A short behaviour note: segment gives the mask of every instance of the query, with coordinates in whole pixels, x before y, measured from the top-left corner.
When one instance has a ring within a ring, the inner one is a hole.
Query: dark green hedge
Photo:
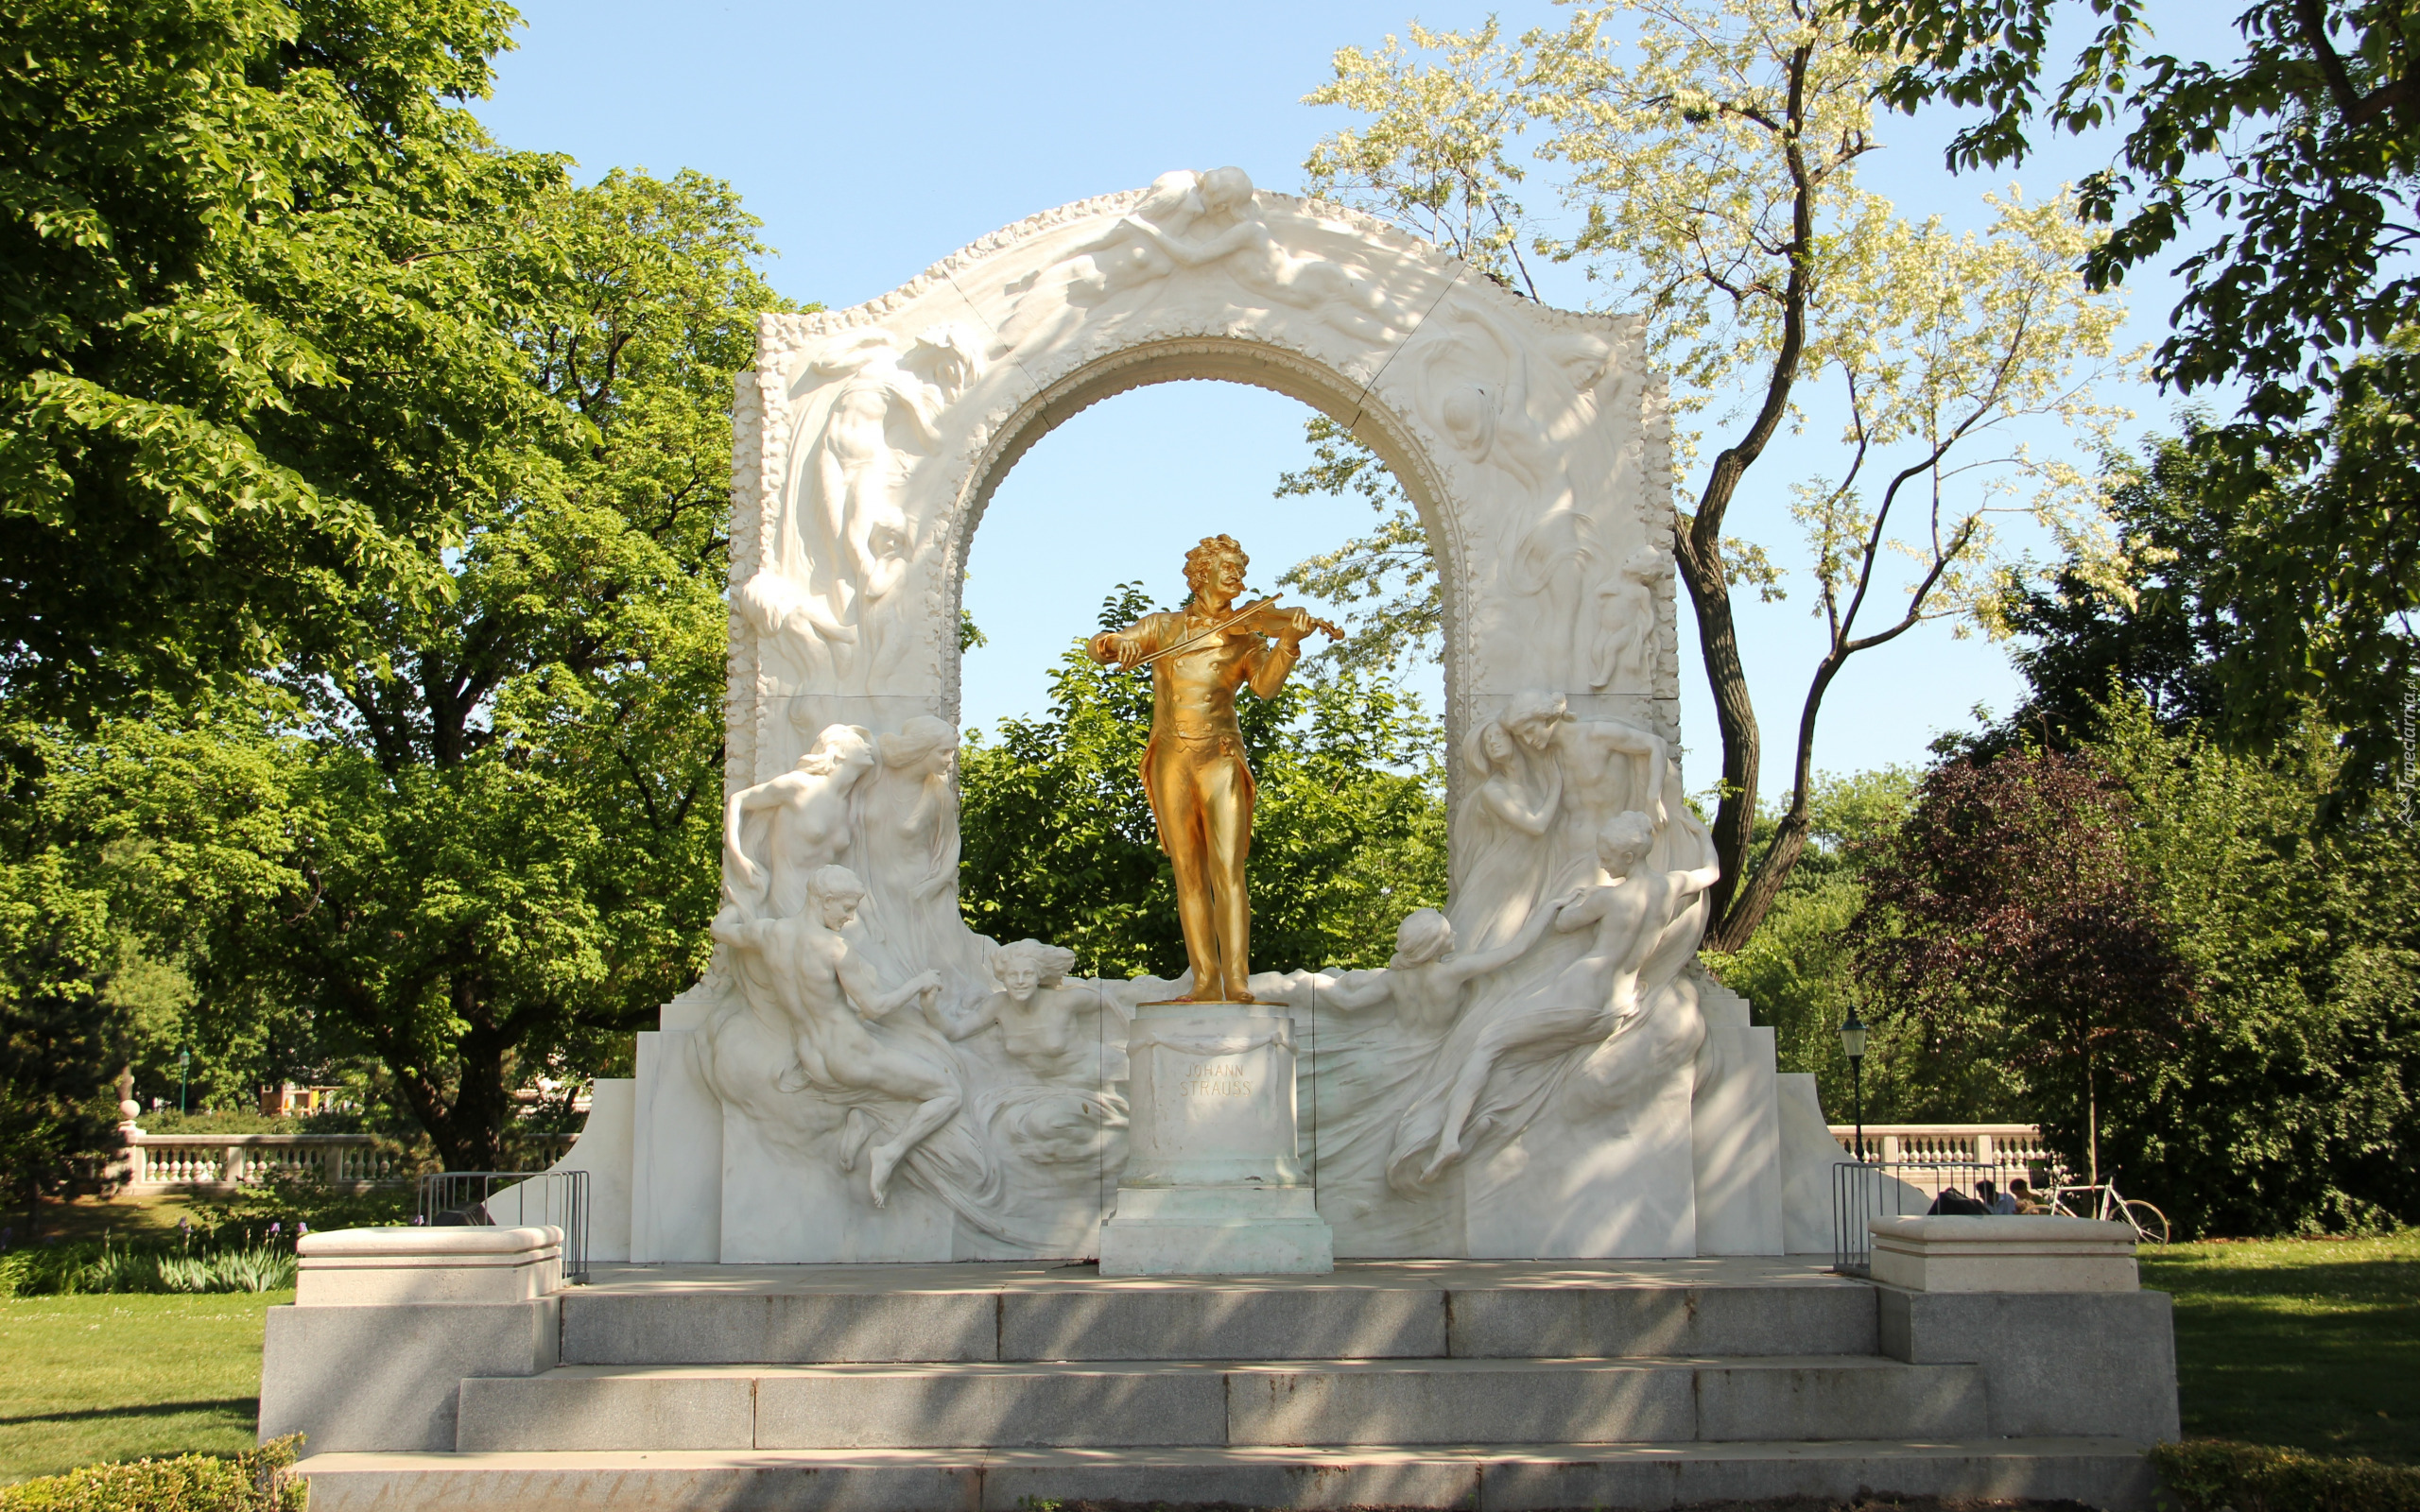
[[[305,1512],[305,1483],[290,1473],[301,1435],[292,1435],[230,1458],[202,1455],[95,1466],[0,1488],[0,1512]]]
[[[2390,1465],[2369,1459],[2316,1456],[2287,1449],[2216,1441],[2162,1444],[2151,1452],[2169,1502],[2193,1512],[2420,1512],[2420,1467]]]

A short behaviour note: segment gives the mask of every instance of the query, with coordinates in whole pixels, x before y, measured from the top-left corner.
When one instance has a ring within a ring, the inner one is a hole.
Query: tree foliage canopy
[[[700,177],[615,173],[589,189],[549,188],[509,217],[524,298],[494,341],[510,359],[527,423],[487,434],[469,466],[486,484],[459,490],[435,473],[423,509],[458,544],[435,564],[441,592],[424,593],[380,579],[330,587],[349,628],[343,640],[227,697],[29,740],[23,786],[60,824],[15,832],[26,852],[107,856],[136,843],[146,865],[192,892],[192,907],[154,933],[199,989],[184,1026],[214,1060],[241,1054],[276,1076],[337,1055],[372,1057],[449,1165],[494,1169],[509,1129],[511,1090],[548,1069],[589,1074],[627,1055],[625,1034],[696,977],[714,907],[723,684],[730,378],[752,355],[754,313],[783,305],[752,270],[761,248],[729,187]],[[214,837],[209,857],[170,856],[158,828],[128,830],[134,813],[161,815]],[[143,923],[143,892],[112,890],[121,929]],[[240,809],[221,798],[233,770],[248,774]]]
[[[1753,935],[1809,839],[1818,718],[1828,688],[1846,662],[1934,619],[1962,615],[1996,628],[2000,519],[2023,514],[2078,551],[2100,539],[2097,492],[2074,467],[2040,464],[2005,438],[2016,423],[2048,418],[2099,439],[2114,416],[2091,398],[2090,380],[2112,365],[2118,308],[2086,289],[2076,268],[2092,245],[2066,201],[1992,200],[1993,226],[1979,236],[1908,218],[1856,180],[1875,146],[1873,96],[1890,66],[1858,46],[1848,17],[1799,0],[1653,0],[1622,8],[1577,7],[1566,26],[1506,42],[1494,25],[1467,34],[1412,28],[1411,44],[1338,51],[1333,80],[1308,97],[1361,117],[1317,146],[1307,163],[1313,189],[1439,235],[1486,275],[1527,282],[1523,252],[1582,266],[1613,307],[1646,314],[1652,360],[1673,375],[1675,408],[1722,437],[1671,517],[1680,573],[1690,593],[1721,737],[1722,774],[1713,830],[1724,871],[1711,896],[1710,944],[1736,951]],[[1824,625],[1824,651],[1797,705],[1790,806],[1768,844],[1756,840],[1763,735],[1737,642],[1733,595],[1788,591],[1774,544],[1729,535],[1729,510],[1770,443],[1819,394],[1843,414],[1837,466],[1796,486],[1791,515],[1805,539],[1804,584]],[[1301,570],[1303,584],[1365,606],[1356,641],[1434,624],[1433,564],[1410,547],[1417,522],[1343,437],[1315,429],[1316,464],[1285,479],[1280,491],[1361,491],[1380,512],[1379,530]],[[1551,236],[1519,204],[1525,156],[1552,165],[1554,192],[1579,218],[1578,230]],[[1634,21],[1634,47],[1617,48],[1614,32]]]
[[[1855,970],[1880,1013],[1908,1015],[1937,1049],[1998,1059],[2016,1074],[2041,1120],[2096,1171],[2100,1099],[2131,1086],[2172,1050],[2193,1019],[2193,982],[2161,915],[2150,875],[2127,842],[2132,816],[2125,792],[2092,754],[2020,751],[1991,759],[1961,758],[1938,765],[1919,787],[1912,809],[1866,874],[1864,903],[1845,927]]]
[[[1908,111],[1939,99],[1976,112],[1947,149],[1953,167],[2013,166],[2028,156],[2037,121],[2059,132],[2121,128],[2117,160],[2081,187],[2083,213],[2113,228],[2082,265],[2093,287],[2113,287],[2136,268],[2170,260],[2186,284],[2153,370],[2181,392],[2239,382],[2241,413],[2190,432],[2203,505],[2227,520],[2222,574],[2227,612],[2245,627],[2213,669],[2228,688],[2229,721],[2213,731],[2238,744],[2273,738],[2311,700],[2353,740],[2355,785],[2395,755],[2394,727],[2417,667],[2408,616],[2420,603],[2412,522],[2420,507],[2420,371],[2411,319],[2420,292],[2420,20],[2404,0],[2256,0],[2236,17],[2242,50],[2230,61],[2191,60],[2150,50],[2152,9],[2127,0],[1855,0],[1864,46],[1901,53],[1883,97]],[[2057,85],[2050,38],[2063,19],[2089,27],[2087,40]]]
[[[514,13],[497,0],[33,0],[0,18],[0,690],[79,715],[149,688],[183,694],[216,675],[264,668],[345,641],[352,595],[370,589],[416,604],[442,600],[436,553],[456,542],[462,501],[494,490],[495,440],[530,423],[530,394],[508,333],[531,291],[523,215],[562,176],[560,160],[495,149],[459,101],[483,94]]]

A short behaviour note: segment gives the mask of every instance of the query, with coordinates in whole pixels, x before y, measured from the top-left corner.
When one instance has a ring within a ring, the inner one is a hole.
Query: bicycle
[[[2098,1185],[2053,1185],[2046,1194],[2046,1208],[2052,1214],[2121,1222],[2134,1228],[2137,1241],[2164,1245],[2169,1242],[2170,1226],[2164,1212],[2147,1201],[2123,1198],[2116,1188],[2113,1170],[2109,1179]],[[2066,1199],[2070,1194],[2090,1195],[2089,1211],[2079,1211],[2067,1205]]]

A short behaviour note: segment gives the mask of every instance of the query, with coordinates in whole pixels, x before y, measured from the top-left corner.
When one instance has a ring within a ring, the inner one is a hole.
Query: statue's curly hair
[[[1212,563],[1221,557],[1233,557],[1239,566],[1248,569],[1250,559],[1238,541],[1230,535],[1221,534],[1203,538],[1197,546],[1187,553],[1184,559],[1184,577],[1190,590],[1197,595]]]

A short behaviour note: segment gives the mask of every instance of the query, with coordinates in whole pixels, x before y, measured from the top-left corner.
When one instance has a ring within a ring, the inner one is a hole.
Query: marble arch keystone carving
[[[1305,1158],[1340,1255],[1661,1255],[1781,1250],[1786,1177],[1770,1034],[1691,964],[1703,908],[1685,880],[1704,858],[1704,833],[1680,801],[1668,429],[1663,381],[1644,369],[1637,319],[1560,312],[1514,296],[1431,246],[1341,207],[1255,190],[1239,169],[1213,169],[1059,208],[983,238],[882,298],[842,312],[760,317],[757,360],[735,391],[724,918],[714,969],[642,1039],[631,1178],[631,1259],[806,1262],[1090,1255],[1123,1158],[1125,1050],[1132,1004],[1167,985],[1069,981],[1063,952],[987,941],[961,923],[955,900],[959,594],[970,543],[997,481],[1041,436],[1088,404],[1153,382],[1226,379],[1288,393],[1341,421],[1385,459],[1416,503],[1443,577],[1454,892],[1450,921],[1409,919],[1395,971],[1336,977],[1264,972],[1253,987],[1291,1003],[1301,1033]],[[1642,829],[1608,851],[1607,821],[1625,814]]]

